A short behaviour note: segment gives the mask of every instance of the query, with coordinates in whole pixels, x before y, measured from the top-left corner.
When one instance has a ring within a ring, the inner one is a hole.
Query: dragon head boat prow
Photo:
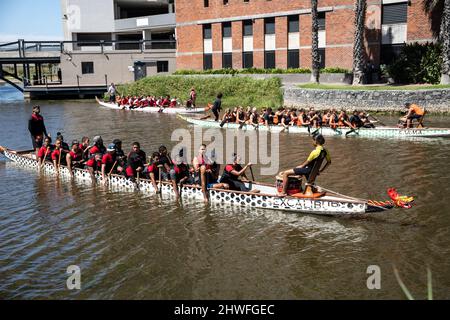
[[[387,192],[389,196],[392,200],[396,207],[404,208],[408,209],[412,207],[412,203],[414,202],[414,197],[410,196],[400,196],[395,188],[388,188]]]

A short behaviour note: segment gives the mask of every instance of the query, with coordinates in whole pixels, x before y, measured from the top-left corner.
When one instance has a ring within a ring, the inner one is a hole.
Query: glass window
[[[318,30],[325,30],[325,12],[318,12],[318,23],[319,27]]]
[[[275,51],[265,51],[264,64],[265,69],[271,69],[275,68]]]
[[[399,3],[389,4],[383,5],[382,20],[382,24],[389,24],[406,23],[407,21],[407,2],[402,2],[404,3]]]
[[[93,62],[81,62],[82,74],[93,74],[94,72],[94,66]]]
[[[204,0],[204,7],[209,7],[209,0]]]
[[[243,36],[252,36],[253,34],[253,24],[252,20],[245,20],[243,23]]]
[[[222,68],[232,68],[232,53],[223,53],[222,62]]]
[[[222,24],[222,34],[224,38],[228,37],[232,37],[232,31],[231,22],[226,22]]]
[[[212,54],[204,54],[203,59],[203,66],[204,70],[207,70],[212,69]]]
[[[252,68],[253,66],[253,52],[244,52],[243,55],[243,68]]]
[[[168,72],[168,61],[157,61],[157,73],[164,72]]]
[[[211,24],[207,24],[203,25],[203,39],[212,39],[212,37]]]
[[[287,68],[299,68],[299,50],[289,50],[288,53]]]
[[[275,18],[266,18],[264,21],[265,25],[264,26],[265,30],[265,34],[275,34]]]
[[[299,16],[297,15],[293,16],[289,16],[288,19],[288,32],[299,32]]]
[[[320,69],[325,68],[325,48],[320,48],[319,51],[319,67]]]

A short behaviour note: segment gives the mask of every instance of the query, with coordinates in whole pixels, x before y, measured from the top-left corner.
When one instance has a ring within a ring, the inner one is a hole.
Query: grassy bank
[[[190,89],[193,87],[197,90],[197,105],[202,106],[212,103],[219,92],[223,94],[222,103],[223,107],[232,107],[240,105],[245,106],[254,106],[259,108],[266,107],[276,107],[283,104],[283,96],[281,88],[282,84],[279,78],[274,78],[263,80],[258,80],[247,77],[217,78],[189,77],[171,76],[155,76],[145,78],[130,84],[120,85],[117,88],[120,95],[148,95],[163,96],[168,95],[179,98],[184,102],[189,98]]]
[[[310,83],[298,85],[299,88],[308,89],[313,89],[336,90],[357,90],[372,91],[395,90],[421,90],[442,89],[446,89],[450,88],[450,85],[433,85],[429,84],[421,85],[365,85],[357,86],[333,84],[315,84]]]

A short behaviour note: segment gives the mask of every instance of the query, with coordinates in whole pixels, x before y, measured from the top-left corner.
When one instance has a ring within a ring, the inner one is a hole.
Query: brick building
[[[264,68],[282,68],[311,67],[311,6],[308,0],[176,0],[177,69],[210,69],[233,68],[238,69],[247,67]],[[366,31],[366,46],[368,58],[376,65],[389,62],[405,43],[414,42],[424,42],[433,40],[427,16],[422,10],[422,0],[367,0]],[[321,60],[321,67],[333,67],[352,68],[352,51],[354,31],[354,0],[318,0],[319,20],[319,48]]]

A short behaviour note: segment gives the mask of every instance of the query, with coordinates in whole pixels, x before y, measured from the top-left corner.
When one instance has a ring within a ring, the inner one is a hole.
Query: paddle
[[[140,178],[139,171],[137,171],[137,172],[136,187],[139,192],[140,189],[139,187],[140,183]]]
[[[57,171],[58,169],[58,175],[60,172],[60,165],[62,150],[62,148],[60,148],[59,153],[58,166]]]
[[[159,192],[161,195],[162,191],[162,182],[161,178],[162,180],[161,174],[162,176],[162,171],[163,165],[159,164],[161,165],[156,166],[158,167],[159,179]]]
[[[386,126],[386,125],[374,116],[373,116],[369,114],[367,114],[368,118],[370,116],[371,117],[376,121],[382,125],[382,126]]]
[[[252,181],[255,181],[254,174],[253,173],[252,166],[248,167],[250,168],[250,172],[252,177]]]

